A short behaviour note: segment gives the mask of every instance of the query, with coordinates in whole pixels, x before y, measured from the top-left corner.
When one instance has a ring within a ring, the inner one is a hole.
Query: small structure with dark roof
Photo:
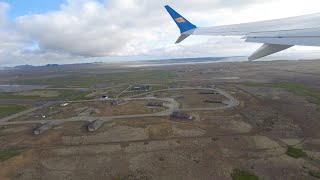
[[[151,86],[147,86],[137,85],[132,87],[131,87],[129,91],[148,91],[152,90]]]
[[[161,107],[165,104],[162,102],[150,102],[146,105],[148,106],[155,107]]]
[[[97,130],[103,126],[104,125],[104,121],[100,120],[96,120],[92,122],[87,126],[87,128],[89,132],[93,132]]]
[[[204,90],[206,91],[201,91],[200,94],[219,94],[219,93],[213,90]]]
[[[108,95],[105,95],[101,96],[101,99],[109,99],[109,96]]]
[[[35,129],[33,132],[35,135],[39,135],[53,128],[55,125],[53,122],[49,122]]]
[[[193,117],[190,115],[183,112],[174,112],[169,116],[172,118],[180,119],[187,120],[192,120]]]

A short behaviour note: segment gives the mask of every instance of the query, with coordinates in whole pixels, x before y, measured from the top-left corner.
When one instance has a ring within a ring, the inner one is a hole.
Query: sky
[[[163,6],[167,4],[171,6],[189,20],[198,26],[210,26],[259,21],[315,13],[319,13],[319,0],[233,0],[174,0],[91,0],[52,0],[48,1],[32,0],[25,1],[17,0],[0,0],[0,66],[12,66],[22,64],[42,65],[46,64],[81,63],[85,62],[135,60],[219,56],[248,56],[262,45],[260,44],[246,43],[239,37],[224,37],[200,36],[190,37],[179,45],[173,44],[179,35],[179,31],[175,24],[167,13]],[[320,58],[320,47],[295,47],[277,54],[281,56],[305,57],[306,53]]]

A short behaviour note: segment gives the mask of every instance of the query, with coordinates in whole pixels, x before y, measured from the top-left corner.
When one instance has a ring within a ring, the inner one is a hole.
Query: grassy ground
[[[123,72],[104,74],[100,75],[88,76],[70,76],[50,78],[36,79],[26,80],[14,82],[17,84],[26,84],[45,85],[49,85],[52,87],[62,88],[67,87],[89,87],[93,86],[97,84],[106,83],[113,83],[117,84],[122,83],[140,83],[144,82],[145,83],[161,81],[162,82],[167,82],[172,78],[176,77],[175,71],[158,70],[160,71],[145,71],[127,72]]]
[[[36,100],[51,99],[49,98],[37,96],[30,96],[16,95],[15,93],[5,92],[1,92],[0,95],[0,100]]]
[[[89,100],[95,98],[93,97],[87,97],[88,94],[92,93],[92,91],[84,91],[68,90],[60,90],[60,94],[61,93],[58,98],[59,100],[63,99],[64,100],[76,101],[77,100]]]
[[[236,169],[232,172],[231,176],[233,180],[259,180],[259,177],[254,174],[250,172],[245,171],[237,169]]]
[[[14,147],[13,147],[0,151],[0,162],[6,161],[6,160],[10,159],[10,158],[18,155],[23,152],[23,149]]]
[[[309,174],[312,176],[320,179],[320,170],[316,171],[309,171]]]
[[[289,146],[291,147],[288,147],[286,154],[291,157],[296,158],[306,157],[308,155],[301,149],[296,148]]]
[[[4,117],[17,113],[26,109],[32,106],[29,105],[25,105],[11,104],[0,104],[0,118]]]
[[[32,100],[36,101],[38,100],[42,101],[55,100],[55,99],[62,100],[86,100],[91,98],[86,97],[90,92],[83,92],[70,89],[71,90],[55,90],[59,95],[56,97],[47,97],[35,96],[31,96],[17,95],[14,93],[7,92],[3,93],[0,94],[0,100]]]
[[[244,85],[247,85],[245,86],[258,87],[266,87],[277,88],[281,88],[286,89],[300,96],[309,97],[313,98],[312,99],[311,102],[317,104],[319,107],[320,105],[320,91],[317,89],[312,88],[301,84],[291,83],[249,83]]]

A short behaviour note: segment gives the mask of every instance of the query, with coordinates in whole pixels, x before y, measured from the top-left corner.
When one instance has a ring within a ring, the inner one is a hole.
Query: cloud
[[[163,2],[159,1],[131,0],[121,0],[123,1],[112,0],[108,1],[104,4],[92,0],[84,1],[69,0],[66,4],[62,6],[60,11],[52,12],[45,14],[27,15],[17,19],[17,24],[20,29],[38,42],[41,50],[88,57],[97,56],[105,56],[138,55],[146,51],[150,46],[155,45],[160,41],[166,40],[169,35],[175,38],[177,30],[166,13],[163,7]],[[184,1],[178,1],[172,4],[178,7],[183,2],[186,13],[194,9],[198,9],[202,14],[207,13],[204,17],[209,17],[213,7],[220,8],[243,6],[254,0],[244,0],[234,3],[218,1],[201,0],[196,3],[187,3]],[[192,18],[192,13],[189,14]]]
[[[29,41],[29,39],[19,32],[17,30],[14,24],[8,19],[7,14],[10,8],[9,4],[2,2],[0,2],[0,64],[7,64],[11,62],[13,60],[11,59],[14,55],[14,54],[18,52],[25,47],[25,46]]]
[[[150,57],[168,58],[175,57],[217,56],[240,55],[247,55],[260,45],[246,44],[237,37],[232,38],[218,37],[191,37],[182,44],[178,45],[173,44],[179,33],[175,25],[162,6],[168,4],[175,8],[197,25],[205,26],[261,20],[290,16],[299,14],[316,12],[317,6],[312,5],[317,0],[306,0],[302,3],[289,0],[273,0],[269,1],[255,0],[203,0],[191,1],[179,0],[171,1],[167,0],[159,1],[135,0],[108,0],[104,2],[93,0],[67,0],[58,10],[40,14],[27,14],[10,21],[6,15],[10,5],[0,2],[0,63],[22,63],[37,64],[74,62],[97,59],[112,59],[112,57],[139,57],[143,58]],[[289,2],[291,6],[287,6]]]

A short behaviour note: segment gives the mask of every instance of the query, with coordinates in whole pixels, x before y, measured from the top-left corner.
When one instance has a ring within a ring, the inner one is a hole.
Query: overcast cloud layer
[[[109,0],[104,2],[92,0],[69,0],[57,10],[41,14],[28,14],[12,19],[7,16],[11,4],[0,3],[0,66],[20,64],[72,63],[90,61],[110,61],[114,59],[155,59],[180,57],[227,56],[248,55],[261,45],[245,43],[238,37],[192,37],[181,44],[175,46],[174,42],[179,35],[179,31],[163,7],[166,3],[170,5],[198,26],[208,26],[264,20],[315,13],[319,12],[319,0],[306,0],[302,1],[284,0],[194,0],[190,1],[180,0],[171,1],[167,0],[160,1],[142,0]],[[296,47],[283,53],[301,53],[320,52],[320,48],[314,47]]]

